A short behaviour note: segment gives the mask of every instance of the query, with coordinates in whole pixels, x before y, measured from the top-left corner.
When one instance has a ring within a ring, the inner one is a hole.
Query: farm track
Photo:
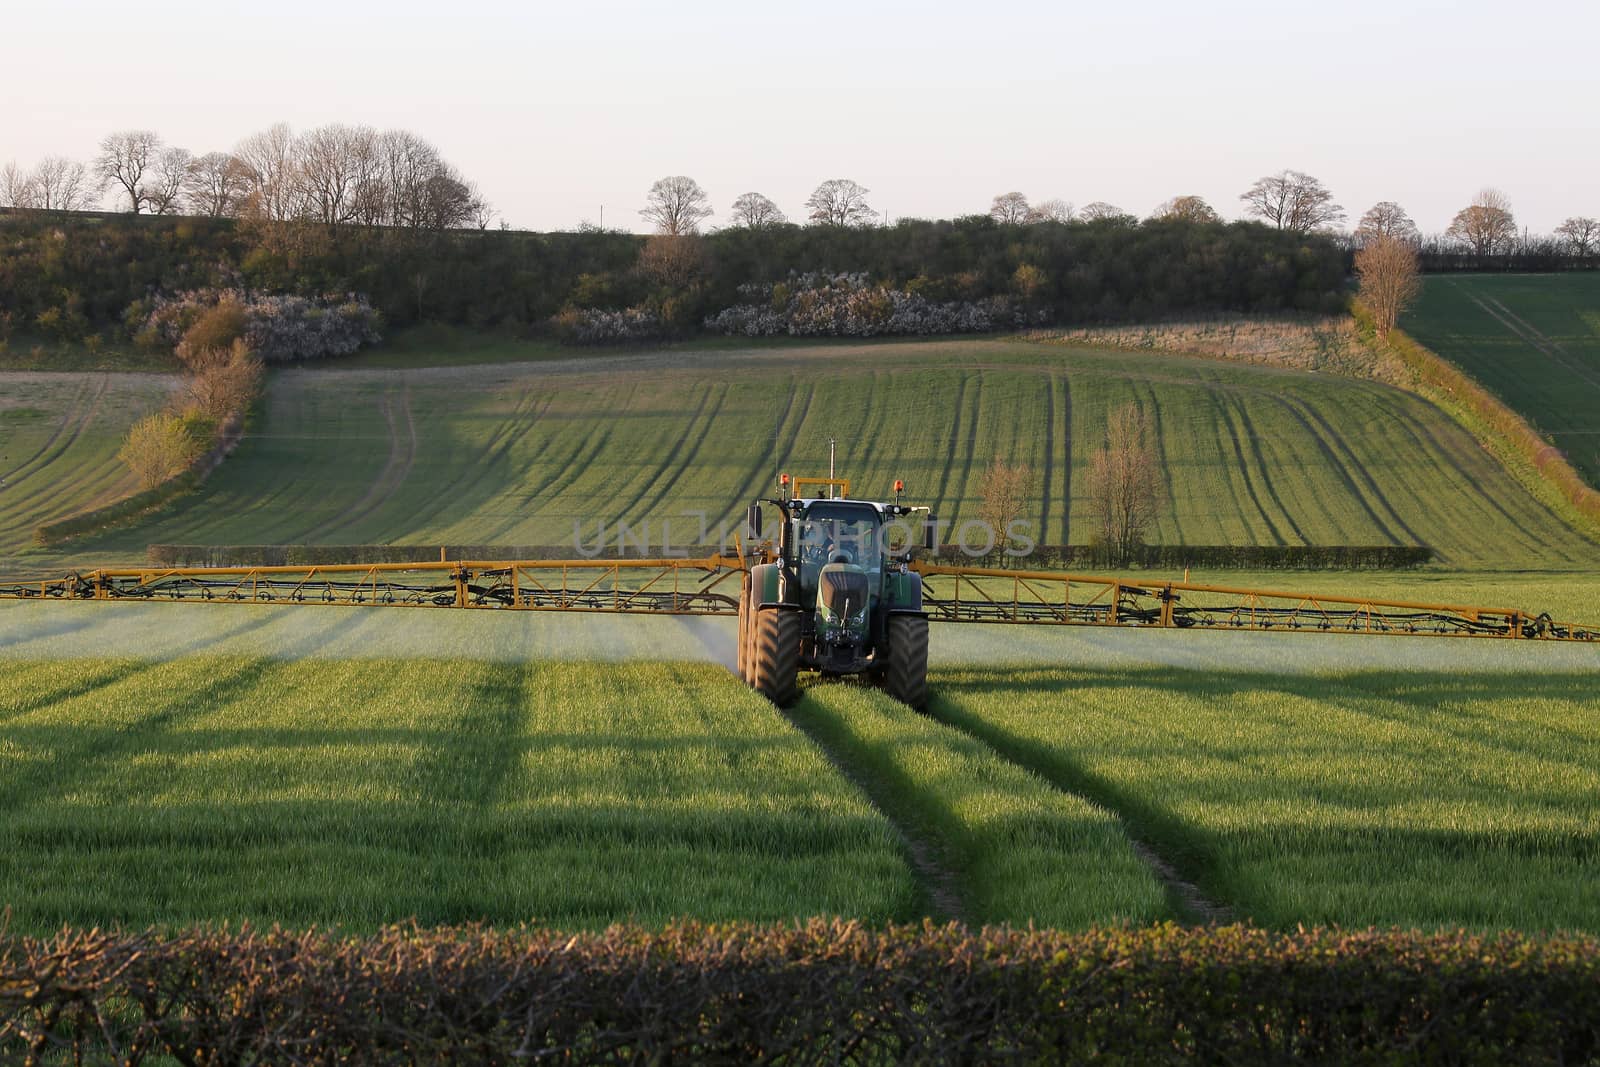
[[[1112,814],[1122,826],[1134,853],[1152,872],[1161,883],[1178,913],[1203,925],[1225,923],[1236,919],[1232,909],[1208,898],[1198,885],[1152,843],[1138,834],[1127,812],[1121,809],[1113,792],[1102,789],[1086,789],[1083,782],[1063,781],[1049,765],[1028,758],[1021,746],[999,742],[1004,732],[998,727],[982,730],[973,729],[969,723],[978,718],[972,711],[963,708],[964,716],[951,716],[945,706],[948,698],[936,697],[929,707],[929,714],[938,721],[979,743],[999,758],[1034,776],[1066,795],[1087,802]]]
[[[1591,385],[1600,387],[1600,375],[1582,361],[1573,358],[1562,345],[1545,335],[1509,308],[1500,300],[1493,297],[1483,298],[1466,290],[1462,289],[1468,299],[1506,328],[1513,336],[1529,345],[1559,365],[1567,372]],[[1452,280],[1451,284],[1457,288],[1461,287]]]

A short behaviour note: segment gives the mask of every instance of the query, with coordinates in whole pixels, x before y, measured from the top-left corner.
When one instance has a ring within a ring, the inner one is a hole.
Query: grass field
[[[1237,917],[1280,928],[1300,923],[1595,929],[1600,925],[1600,705],[1593,671],[1458,676],[1434,671],[1350,671],[1303,676],[1230,670],[1054,669],[953,672],[942,675],[932,713],[1051,780],[1117,811],[1209,896]]]
[[[164,404],[173,379],[159,375],[125,374],[71,374],[0,372],[0,559],[28,545],[36,526],[117,499],[137,490],[137,482],[115,456],[128,429],[137,419]]]
[[[573,544],[576,526],[591,544],[603,520],[614,543],[617,523],[652,523],[652,539],[699,541],[701,511],[712,529],[769,485],[779,465],[796,472],[825,470],[829,435],[838,437],[840,467],[864,493],[881,493],[898,476],[944,519],[974,517],[983,467],[997,454],[1027,461],[1038,476],[1030,516],[1044,543],[1090,538],[1083,475],[1109,409],[1133,399],[1156,415],[1170,498],[1153,539],[1198,544],[1428,544],[1461,566],[1568,567],[1586,564],[1597,550],[1523,491],[1465,432],[1428,404],[1387,386],[1321,374],[1158,355],[1003,341],[974,341],[667,351],[476,367],[286,371],[273,376],[264,411],[245,442],[201,492],[151,520],[87,540],[73,550],[81,561],[139,558],[148,542]],[[18,526],[0,555],[22,551]]]
[[[1461,367],[1548,436],[1592,485],[1600,486],[1600,276],[1590,271],[1560,275],[1444,275],[1428,277],[1419,303],[1401,322],[1405,329],[1423,344]]]
[[[855,685],[812,685],[786,720],[724,670],[734,628],[727,620],[628,619],[392,609],[26,603],[0,605],[0,897],[25,929],[89,922],[243,918],[365,926],[414,914],[429,922],[469,918],[592,926],[625,917],[779,918],[822,912],[876,919],[952,913],[971,920],[1074,926],[1191,914],[1131,851],[1131,831],[1227,914],[1280,926],[1312,922],[1600,928],[1594,827],[1600,817],[1600,648],[1523,642],[946,626],[935,631],[933,718],[918,715]],[[951,902],[925,864],[948,875]]]

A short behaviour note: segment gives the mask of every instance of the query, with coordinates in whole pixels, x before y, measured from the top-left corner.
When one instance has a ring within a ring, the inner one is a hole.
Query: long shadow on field
[[[151,745],[152,738],[164,734],[183,719],[232,702],[260,686],[273,671],[282,669],[282,665],[263,659],[242,661],[207,678],[196,688],[177,691],[171,698],[134,710],[134,714],[101,727],[75,725],[43,728],[33,734],[46,739],[47,756],[28,763],[28,772],[20,773],[0,784],[0,809],[18,810],[40,802],[51,802],[99,779],[119,773],[118,764]]]
[[[1583,818],[1584,786],[1600,756],[1600,725],[1589,731],[1540,707],[1547,701],[1600,708],[1593,674],[1453,675],[1372,671],[1318,677],[1160,669],[941,671],[931,713],[1048,780],[1114,811],[1184,877],[1219,903],[1257,921],[1512,922],[1524,894],[1537,920],[1595,925],[1600,915],[1572,889],[1600,857],[1600,835]],[[1377,916],[1340,913],[1338,901],[1382,901],[1402,910]],[[1443,870],[1482,884],[1482,893],[1451,896],[1437,882]],[[1494,824],[1444,827],[1440,811],[1454,805]],[[1500,717],[1471,705],[1511,700],[1528,715]],[[1520,818],[1506,822],[1485,812],[1509,801]],[[1215,816],[1209,827],[1173,809],[1176,804]],[[1295,914],[1293,901],[1310,901],[1332,913]],[[1403,898],[1408,891],[1431,903],[1408,915]],[[1307,702],[1273,707],[1273,692]]]
[[[483,676],[472,685],[464,699],[460,716],[452,723],[449,732],[434,732],[429,739],[426,756],[416,768],[418,794],[423,800],[489,806],[498,799],[505,784],[523,760],[530,746],[528,680],[534,668],[520,664],[494,664],[483,667]]]

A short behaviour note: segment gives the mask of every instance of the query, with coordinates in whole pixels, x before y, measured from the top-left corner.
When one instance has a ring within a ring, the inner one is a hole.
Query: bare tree
[[[695,180],[686,176],[679,175],[662,178],[653,184],[648,194],[646,207],[638,213],[652,225],[656,233],[673,236],[681,236],[697,233],[701,222],[713,215],[708,196]]]
[[[250,217],[275,222],[291,220],[299,215],[301,189],[295,156],[295,139],[291,129],[286,123],[279,123],[246,138],[235,148],[234,156],[247,168],[250,188],[242,203],[241,213]]]
[[[1600,243],[1600,221],[1592,217],[1578,217],[1569,217],[1554,230],[1555,234],[1561,238],[1574,255],[1587,257]]]
[[[1096,201],[1082,207],[1078,217],[1085,222],[1091,222],[1111,220],[1120,221],[1133,221],[1134,217],[1115,205],[1102,201]]]
[[[150,212],[159,215],[175,214],[181,206],[181,198],[193,161],[192,154],[184,148],[171,147],[159,152],[149,173],[151,178],[145,185],[144,200]]]
[[[829,179],[818,185],[806,202],[811,221],[820,225],[847,226],[864,226],[873,224],[878,218],[877,212],[866,203],[866,195],[871,191],[850,179]]]
[[[1092,455],[1088,477],[1091,510],[1097,524],[1099,540],[1119,563],[1126,561],[1134,548],[1142,543],[1165,496],[1164,485],[1154,444],[1151,418],[1134,403],[1130,403],[1108,415],[1105,443]]]
[[[213,217],[223,217],[237,214],[242,200],[248,193],[251,185],[250,170],[239,160],[229,153],[210,152],[191,161],[184,182],[184,198],[187,209],[194,214]]]
[[[1035,204],[1031,207],[1027,221],[1031,223],[1050,222],[1066,223],[1073,221],[1075,214],[1074,206],[1070,202],[1057,198],[1051,198]]]
[[[1415,244],[1420,241],[1420,234],[1414,222],[1399,204],[1388,200],[1373,205],[1360,219],[1354,234],[1358,243],[1363,244],[1380,238],[1387,237]]]
[[[1517,229],[1509,198],[1498,189],[1486,188],[1480,192],[1470,205],[1458,212],[1445,234],[1467,244],[1479,255],[1490,255],[1500,251],[1508,251],[1516,238]]]
[[[1409,241],[1386,235],[1370,239],[1355,255],[1355,267],[1359,282],[1359,292],[1362,300],[1373,315],[1378,337],[1386,337],[1395,326],[1401,313],[1413,303],[1421,288],[1417,252]]]
[[[30,190],[31,206],[39,210],[56,211],[74,211],[88,208],[94,197],[94,187],[88,170],[83,163],[56,156],[50,156],[42,160],[31,174],[28,185]]]
[[[997,552],[1005,556],[1016,542],[1014,526],[1023,516],[1032,496],[1033,478],[1031,469],[1027,464],[1009,462],[997,456],[984,473],[979,483],[980,501],[978,517],[988,528],[994,540]]]
[[[1009,225],[1021,224],[1027,221],[1032,213],[1026,197],[1020,192],[1012,191],[994,196],[988,215],[998,223]]]
[[[305,203],[313,218],[328,225],[353,221],[358,213],[358,192],[378,171],[377,133],[369,127],[333,124],[308,131],[295,142],[296,174],[302,186]]]
[[[120,186],[128,198],[131,212],[138,214],[146,203],[146,193],[143,182],[145,172],[154,165],[162,143],[158,135],[149,130],[134,130],[110,134],[101,141],[101,155],[95,161],[95,170],[103,180]]]
[[[702,238],[697,235],[676,236],[659,234],[648,239],[640,253],[638,264],[640,271],[655,282],[673,288],[685,288],[704,272],[706,261]]]
[[[1172,198],[1157,207],[1151,217],[1160,220],[1196,223],[1214,223],[1220,221],[1220,217],[1215,210],[1200,197],[1193,195],[1184,195]]]
[[[731,211],[732,225],[752,229],[788,222],[787,218],[772,200],[757,192],[747,192],[737,197],[733,202]]]
[[[32,207],[32,197],[31,176],[11,160],[0,171],[0,207],[19,209],[27,209]]]
[[[1246,212],[1280,228],[1302,233],[1334,225],[1346,217],[1343,207],[1334,202],[1331,194],[1318,179],[1298,171],[1286,170],[1276,175],[1262,177],[1239,198],[1246,204]]]

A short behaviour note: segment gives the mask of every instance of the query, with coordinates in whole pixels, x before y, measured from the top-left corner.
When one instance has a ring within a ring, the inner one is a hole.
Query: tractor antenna
[[[830,437],[829,443],[830,453],[829,478],[830,482],[836,478],[835,459],[835,447],[836,443],[835,438]],[[834,486],[830,484],[829,489],[829,498],[832,498],[834,491]]]

